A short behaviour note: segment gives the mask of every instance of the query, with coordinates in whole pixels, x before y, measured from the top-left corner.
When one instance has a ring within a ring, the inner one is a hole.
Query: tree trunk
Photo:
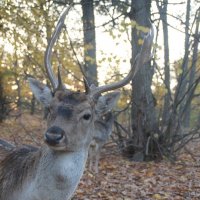
[[[132,105],[131,112],[132,124],[133,140],[132,139],[134,151],[132,159],[136,161],[141,161],[145,159],[146,153],[148,150],[147,144],[148,138],[151,138],[154,133],[156,133],[157,126],[155,110],[155,100],[152,94],[151,87],[152,82],[153,70],[149,63],[141,67],[139,71],[132,82]],[[141,46],[138,41],[144,36],[144,32],[138,31],[138,26],[150,27],[150,14],[151,0],[132,0],[131,6],[131,10],[130,19],[135,21],[137,24],[132,30],[132,59],[134,60],[136,56],[140,50]]]
[[[182,66],[182,72],[179,78],[178,83],[177,89],[176,92],[176,104],[179,105],[180,105],[179,110],[179,118],[182,119],[183,117],[183,112],[185,104],[185,100],[184,96],[187,90],[188,76],[188,71],[189,53],[189,37],[190,39],[189,30],[190,14],[191,6],[190,8],[191,0],[187,0],[186,14],[185,27],[185,51]],[[187,125],[183,123],[182,125],[187,126]]]
[[[15,83],[17,86],[17,95],[16,102],[17,108],[19,112],[20,114],[21,112],[22,101],[21,90],[21,86],[19,76],[17,70],[19,66],[18,63],[17,58],[17,54],[15,50],[15,54],[16,60],[13,64],[15,73],[14,74]]]
[[[32,95],[31,104],[31,110],[30,114],[33,115],[35,112],[35,106],[36,100],[34,95]]]
[[[94,83],[93,84],[97,85],[97,73],[96,54],[96,44],[95,27],[94,8],[94,4],[93,0],[82,0],[81,2],[82,8],[82,12],[83,14],[82,18],[83,22],[84,42],[84,68],[86,72],[87,79],[89,83],[90,84]]]
[[[170,97],[171,93],[170,84],[170,68],[169,49],[169,44],[168,29],[167,12],[168,0],[164,0],[163,3],[163,5],[159,5],[159,3],[160,2],[156,1],[162,23],[163,30],[164,46],[164,82],[166,90],[167,91],[164,98],[164,104],[162,116],[162,122],[163,126],[166,126],[168,124],[170,112],[169,113],[170,107]]]
[[[191,104],[193,97],[193,92],[192,88],[195,81],[196,66],[198,57],[198,48],[200,35],[199,32],[200,16],[200,12],[199,10],[196,21],[196,26],[194,38],[193,47],[193,53],[192,57],[190,73],[189,82],[189,87],[188,85],[189,91],[187,97],[187,99],[184,111],[184,119],[183,117],[184,125],[187,127],[191,126],[190,125],[191,106]]]
[[[3,86],[3,77],[1,71],[0,72],[0,123],[2,123],[5,118],[6,114],[5,111],[6,113],[6,108],[5,105],[6,105],[5,102],[6,104],[5,100]]]
[[[15,75],[15,82],[17,86],[17,107],[20,114],[22,110],[22,103],[21,90],[21,86],[20,81]]]

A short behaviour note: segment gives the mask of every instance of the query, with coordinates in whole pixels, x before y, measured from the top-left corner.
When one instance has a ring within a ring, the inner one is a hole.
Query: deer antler
[[[87,82],[85,74],[83,69],[82,66],[79,66],[84,77],[84,81],[86,90],[86,93],[90,95],[91,96],[97,96],[104,92],[117,89],[124,86],[130,82],[134,77],[138,71],[141,66],[148,62],[151,57],[151,49],[153,41],[154,35],[154,30],[152,25],[149,32],[146,36],[145,36],[143,44],[140,51],[136,57],[131,67],[131,69],[127,76],[122,80],[121,81],[102,86],[98,87],[90,87]],[[51,59],[52,49],[64,25],[64,20],[70,9],[74,4],[71,4],[69,7],[65,8],[61,14],[51,39],[49,43],[48,44],[47,49],[45,53],[45,65],[47,72],[49,78],[51,83],[54,90],[58,87],[58,81],[54,76],[51,64]],[[61,79],[59,76],[59,82],[61,86]]]
[[[54,91],[58,86],[58,81],[55,77],[53,72],[51,63],[52,49],[59,36],[60,32],[64,25],[64,21],[66,16],[71,8],[74,4],[73,3],[69,5],[71,6],[65,8],[61,14],[55,29],[49,42],[45,53],[45,57],[44,61],[46,70],[50,81],[53,88]]]
[[[153,41],[154,35],[154,30],[152,25],[149,32],[146,36],[145,36],[143,44],[140,51],[136,57],[131,67],[131,69],[127,76],[122,80],[118,82],[113,83],[106,85],[98,87],[97,87],[92,91],[91,92],[91,96],[95,96],[107,91],[114,90],[124,86],[130,82],[134,77],[138,71],[140,67],[150,60],[151,56],[151,49]]]

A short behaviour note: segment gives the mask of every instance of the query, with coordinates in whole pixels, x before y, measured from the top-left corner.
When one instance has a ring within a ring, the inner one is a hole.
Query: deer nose
[[[55,145],[59,144],[62,139],[63,139],[65,134],[64,130],[59,127],[55,126],[54,126],[50,128],[49,128],[45,134],[45,137],[44,138],[46,143],[50,145]]]

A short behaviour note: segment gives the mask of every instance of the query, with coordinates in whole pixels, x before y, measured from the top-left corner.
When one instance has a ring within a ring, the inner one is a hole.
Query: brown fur
[[[76,105],[81,103],[82,102],[87,100],[87,97],[85,93],[78,92],[64,91],[66,92],[61,91],[57,91],[55,94],[56,100],[57,98],[60,102],[64,102],[66,104]]]
[[[11,151],[16,147],[14,145],[2,139],[0,139],[0,161],[4,159],[10,151]]]
[[[0,162],[6,157],[9,152],[9,150],[4,149],[6,148],[0,147]]]
[[[18,149],[13,149],[13,150],[9,152],[4,150],[4,153],[6,153],[6,157],[1,161],[0,162],[0,200],[5,200],[5,197],[9,195],[8,194],[13,192],[16,188],[21,186],[24,180],[28,177],[34,177],[36,172],[35,167],[38,162],[41,155],[40,151],[30,147],[26,146]]]

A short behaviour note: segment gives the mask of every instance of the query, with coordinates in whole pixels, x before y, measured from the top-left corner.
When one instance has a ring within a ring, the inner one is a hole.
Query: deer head
[[[45,65],[53,90],[52,90],[47,86],[32,78],[29,78],[31,89],[35,96],[49,111],[47,119],[47,129],[44,135],[44,139],[47,145],[52,149],[58,151],[78,151],[84,148],[88,148],[93,138],[94,126],[96,120],[101,116],[111,110],[116,103],[119,97],[119,92],[114,91],[104,95],[102,93],[117,89],[127,84],[135,75],[141,65],[150,58],[149,50],[151,50],[152,38],[152,31],[150,31],[144,41],[144,44],[140,53],[132,65],[131,69],[127,76],[122,80],[118,82],[98,87],[88,85],[86,79],[84,80],[85,84],[85,92],[73,91],[66,88],[62,82],[60,71],[58,69],[58,78],[56,79],[53,73],[51,63],[52,49],[57,39],[64,24],[64,20],[71,6],[64,9],[60,17],[54,32],[50,41],[49,41],[45,55]]]

